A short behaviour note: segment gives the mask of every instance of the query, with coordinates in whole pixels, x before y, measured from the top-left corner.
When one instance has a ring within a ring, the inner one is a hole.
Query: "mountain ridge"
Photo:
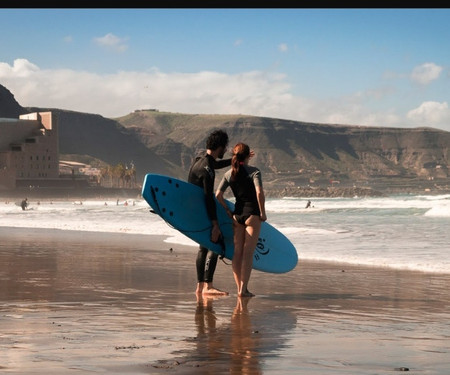
[[[138,110],[121,117],[108,119],[99,115],[51,108],[21,107],[7,89],[0,85],[0,117],[16,117],[24,113],[39,111],[54,111],[59,118],[60,150],[61,158],[69,156],[74,159],[80,158],[98,160],[111,165],[121,162],[135,164],[138,180],[142,180],[146,173],[166,174],[185,179],[194,156],[205,147],[205,141],[210,131],[220,128],[226,130],[230,138],[229,150],[239,141],[248,143],[255,153],[252,163],[260,168],[267,187],[279,189],[290,189],[296,187],[356,186],[379,186],[394,184],[412,186],[416,183],[425,186],[448,185],[450,160],[450,132],[427,127],[412,128],[376,127],[333,124],[321,124],[264,117],[241,115],[215,115],[171,113],[154,110]]]

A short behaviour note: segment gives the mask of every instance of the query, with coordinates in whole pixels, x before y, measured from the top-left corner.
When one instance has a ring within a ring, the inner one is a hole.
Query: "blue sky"
[[[0,83],[12,92],[22,106],[51,107],[98,114],[111,118],[123,116],[137,109],[156,108],[162,111],[185,113],[253,115],[320,123],[409,128],[425,126],[450,131],[450,9],[297,9],[0,9]]]

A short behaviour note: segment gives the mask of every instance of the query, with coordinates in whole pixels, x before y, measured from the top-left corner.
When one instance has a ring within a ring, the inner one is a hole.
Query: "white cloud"
[[[286,43],[280,43],[278,47],[279,51],[283,52],[287,52],[288,51],[288,47]]]
[[[385,96],[388,91],[375,92],[370,90],[345,97],[339,97],[318,100],[294,95],[287,76],[282,74],[253,71],[236,74],[228,74],[210,71],[205,71],[194,73],[165,73],[155,68],[143,72],[123,71],[108,75],[64,69],[54,70],[43,70],[25,59],[16,59],[12,67],[6,63],[0,63],[0,83],[14,95],[19,104],[25,107],[40,107],[57,108],[101,115],[108,118],[124,116],[138,109],[155,108],[163,111],[195,114],[236,114],[251,115],[310,122],[355,125],[406,127],[417,126],[431,126],[444,128],[450,131],[450,117],[447,103],[425,103],[411,112],[404,118],[393,110],[374,110],[369,107],[372,100]]]
[[[94,42],[98,45],[109,49],[121,53],[127,50],[128,47],[126,43],[126,39],[120,38],[111,33],[109,33],[102,37],[100,37],[94,38]]]
[[[443,68],[433,63],[425,63],[421,65],[414,68],[411,77],[413,81],[423,85],[426,85],[435,80],[438,79],[443,69]]]
[[[446,123],[449,131],[450,129],[450,110],[446,101],[442,103],[432,101],[428,101],[422,103],[419,107],[412,110],[407,113],[407,118],[411,120],[412,122],[421,126],[428,126],[432,127],[437,126],[441,126]]]
[[[10,77],[25,78],[30,76],[39,71],[38,67],[25,59],[16,59],[11,67],[8,63],[0,63],[0,78],[6,78]]]

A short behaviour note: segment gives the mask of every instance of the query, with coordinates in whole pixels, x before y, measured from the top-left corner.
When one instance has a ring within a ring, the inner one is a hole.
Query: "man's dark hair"
[[[228,138],[228,134],[224,131],[220,130],[216,130],[211,133],[208,137],[206,141],[206,148],[212,150],[216,150],[220,147],[227,147],[229,139]]]

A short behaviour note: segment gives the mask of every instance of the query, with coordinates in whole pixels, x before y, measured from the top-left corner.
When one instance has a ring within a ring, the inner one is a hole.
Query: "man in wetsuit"
[[[221,130],[216,130],[209,135],[206,141],[206,151],[196,157],[190,169],[189,173],[188,182],[195,184],[203,189],[207,211],[212,224],[211,237],[211,241],[215,243],[220,240],[221,232],[217,221],[216,204],[214,198],[215,169],[227,167],[231,165],[231,159],[219,160],[215,159],[222,159],[225,153],[228,143],[228,137],[227,133]],[[217,263],[218,258],[218,254],[202,246],[200,246],[196,261],[197,279],[197,283],[196,294],[228,295],[228,292],[222,291],[213,287],[213,278]]]

